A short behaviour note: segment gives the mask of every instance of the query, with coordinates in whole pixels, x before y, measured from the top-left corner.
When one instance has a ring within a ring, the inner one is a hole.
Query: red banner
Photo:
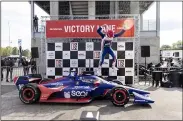
[[[107,24],[107,28],[103,28],[104,32],[108,30],[109,29],[113,30],[116,33],[120,32],[122,29],[123,24],[126,19],[122,19],[118,20],[51,20],[46,22],[46,37],[49,38],[98,38],[100,37],[97,32],[98,27],[104,24]],[[131,21],[132,21],[133,25],[130,29],[126,30],[124,34],[120,37],[134,37],[134,20],[132,19],[127,19]]]

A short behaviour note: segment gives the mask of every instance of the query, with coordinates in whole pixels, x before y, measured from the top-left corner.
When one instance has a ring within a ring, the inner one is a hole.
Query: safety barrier
[[[38,74],[39,72],[39,67],[29,66],[14,67],[6,66],[1,66],[1,81],[7,81],[5,80],[12,81],[13,78],[17,76],[23,76],[29,74]]]

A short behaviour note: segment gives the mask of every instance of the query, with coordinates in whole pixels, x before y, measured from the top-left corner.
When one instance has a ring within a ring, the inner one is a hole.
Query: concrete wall
[[[90,14],[89,19],[95,19],[95,1],[88,1],[88,14],[89,16]]]
[[[37,59],[36,59],[38,68],[40,75],[41,73],[43,77],[44,76],[46,75],[46,50],[45,52],[46,46],[44,45],[46,45],[44,40],[41,40],[41,35],[42,36],[40,32],[39,33],[35,33],[34,45],[35,43],[34,47],[38,47],[39,54],[39,58]],[[43,38],[45,37],[42,37]]]
[[[147,57],[146,60],[147,63],[151,63],[151,62],[156,64],[160,62],[160,38],[158,37],[140,37],[140,46],[150,46],[150,57]],[[145,58],[142,58],[141,55],[141,50],[139,50],[139,53],[140,57],[139,62],[140,64],[144,64],[145,62]]]
[[[59,8],[59,2],[57,1],[50,1],[50,11],[51,19],[54,20],[58,20]]]

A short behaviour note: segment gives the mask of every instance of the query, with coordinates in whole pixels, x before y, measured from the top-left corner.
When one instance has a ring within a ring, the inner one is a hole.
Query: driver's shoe
[[[113,69],[116,71],[119,69],[114,66],[112,66],[112,70]]]

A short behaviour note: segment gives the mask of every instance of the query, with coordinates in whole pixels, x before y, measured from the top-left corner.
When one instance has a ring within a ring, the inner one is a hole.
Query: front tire
[[[124,88],[120,88],[122,87],[118,88],[114,88],[111,93],[111,103],[112,101],[113,105],[118,106],[122,106],[126,105],[129,101],[130,96],[129,95],[128,91]]]
[[[30,104],[34,103],[38,101],[40,97],[40,92],[37,86],[36,85],[28,84],[26,85],[25,85],[20,89],[19,93],[19,97],[22,102],[26,104]]]

